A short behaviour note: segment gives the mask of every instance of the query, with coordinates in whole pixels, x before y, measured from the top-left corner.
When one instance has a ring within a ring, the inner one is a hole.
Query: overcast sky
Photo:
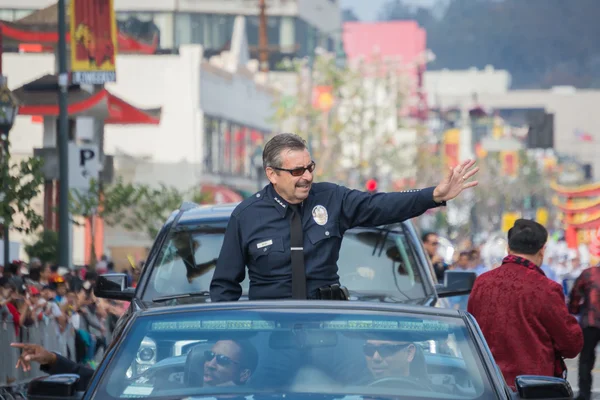
[[[390,0],[340,0],[341,9],[352,8],[360,20],[365,21],[372,21],[376,20],[380,10],[385,3]],[[435,4],[438,0],[404,0],[404,3],[411,5],[416,5],[430,7]]]

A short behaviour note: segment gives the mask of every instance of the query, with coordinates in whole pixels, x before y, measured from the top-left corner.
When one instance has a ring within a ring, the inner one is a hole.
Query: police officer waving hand
[[[237,301],[242,293],[240,284],[244,279],[247,265],[250,279],[249,299],[343,299],[348,295],[339,285],[337,262],[343,235],[346,230],[359,226],[376,226],[400,222],[423,214],[426,210],[443,205],[460,194],[463,190],[477,185],[477,181],[467,181],[479,170],[473,167],[475,161],[467,161],[451,170],[438,186],[405,192],[371,194],[330,183],[313,183],[315,165],[303,139],[295,134],[284,133],[275,136],[264,146],[263,165],[270,184],[254,195],[240,203],[233,212],[227,228],[223,244],[210,287],[211,301]]]

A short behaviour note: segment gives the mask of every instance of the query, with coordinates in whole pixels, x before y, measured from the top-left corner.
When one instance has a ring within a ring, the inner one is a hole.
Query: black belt
[[[300,211],[298,205],[289,205],[293,213],[291,223],[290,239],[291,251],[292,281],[292,299],[307,299],[306,278],[304,262],[303,245],[303,232]]]

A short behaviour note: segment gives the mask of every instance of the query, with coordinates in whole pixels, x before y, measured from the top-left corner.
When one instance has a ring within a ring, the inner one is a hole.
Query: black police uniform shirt
[[[270,183],[259,192],[239,204],[232,213],[210,287],[210,297],[213,302],[238,300],[242,294],[241,283],[244,279],[247,265],[250,281],[249,300],[273,299],[287,299],[292,297],[292,276],[290,238],[291,211],[288,203],[279,196]],[[343,235],[346,230],[357,226],[370,227],[400,222],[423,214],[426,210],[442,205],[433,201],[433,187],[424,189],[401,192],[371,194],[330,183],[313,183],[308,198],[302,202],[302,215],[304,259],[308,298],[315,298],[319,287],[339,283],[337,263]]]

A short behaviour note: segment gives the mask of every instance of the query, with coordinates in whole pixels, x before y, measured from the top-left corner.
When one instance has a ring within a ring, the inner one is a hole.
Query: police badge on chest
[[[326,224],[328,220],[328,213],[325,207],[321,205],[316,205],[312,210],[312,215],[314,220],[317,224],[322,226]]]

